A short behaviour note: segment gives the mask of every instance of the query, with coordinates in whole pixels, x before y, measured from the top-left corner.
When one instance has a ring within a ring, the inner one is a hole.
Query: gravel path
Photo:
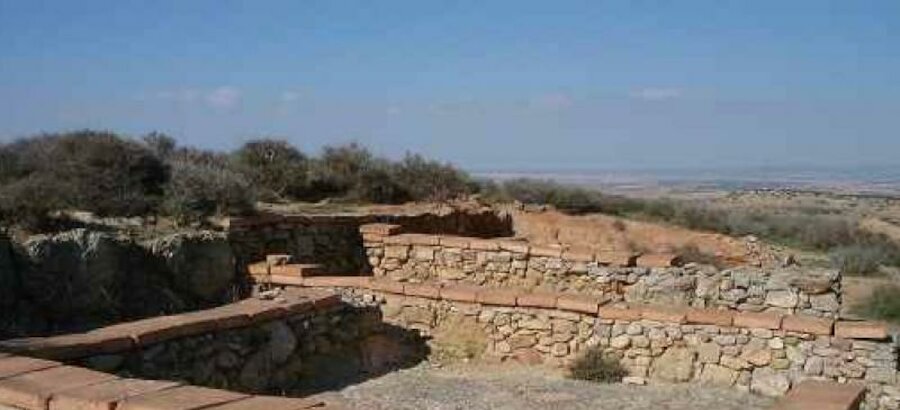
[[[381,410],[519,410],[536,409],[595,410],[640,409],[693,410],[697,409],[742,410],[764,409],[771,406],[773,400],[731,389],[711,388],[688,384],[637,386],[617,384],[608,385],[569,380],[551,372],[516,366],[460,366],[438,369],[425,365],[396,372],[346,388],[333,395],[352,409]]]

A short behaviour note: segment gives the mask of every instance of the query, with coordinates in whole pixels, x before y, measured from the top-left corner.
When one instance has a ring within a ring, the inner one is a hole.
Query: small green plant
[[[900,323],[900,286],[892,285],[888,286],[876,288],[869,297],[857,305],[853,307],[853,312],[862,316],[873,319],[889,321],[895,323]]]
[[[593,346],[588,348],[576,358],[569,370],[571,379],[584,380],[605,383],[619,382],[627,373],[627,372],[616,357],[604,353],[601,348],[597,346]]]

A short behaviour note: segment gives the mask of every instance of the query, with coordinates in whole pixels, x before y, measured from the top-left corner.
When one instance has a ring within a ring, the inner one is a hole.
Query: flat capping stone
[[[65,360],[101,354],[108,354],[131,350],[136,346],[145,346],[173,339],[208,333],[214,331],[247,326],[317,309],[328,308],[340,303],[339,296],[330,292],[314,289],[291,289],[282,294],[278,300],[265,300],[252,298],[216,308],[122,323],[81,333],[42,338],[19,339],[0,342],[0,350],[12,353],[21,353],[40,357]],[[355,287],[356,280],[341,279],[352,282]],[[0,365],[0,378],[4,374]],[[0,360],[4,361],[14,359],[9,357]]]
[[[439,243],[441,246],[453,248],[465,249],[469,249],[469,244],[470,238],[461,236],[451,236],[443,235],[439,237]]]
[[[687,309],[678,307],[670,307],[651,305],[645,305],[641,307],[641,318],[650,321],[670,323],[677,323],[682,324],[686,322],[687,313]]]
[[[0,380],[0,402],[21,408],[37,410],[47,409],[51,398],[54,394],[62,391],[118,379],[114,375],[72,366],[59,366],[27,373]]]
[[[250,398],[249,395],[223,390],[191,386],[181,386],[140,395],[127,398],[120,403],[115,410],[192,410],[211,407]]]
[[[642,308],[638,307],[626,307],[604,306],[600,306],[598,310],[598,315],[599,319],[629,321],[639,321],[642,317]]]
[[[734,315],[733,320],[733,326],[747,328],[760,328],[764,329],[777,330],[781,328],[783,315],[775,312],[739,312]]]
[[[453,301],[476,303],[479,290],[479,288],[475,286],[456,284],[452,285],[445,285],[440,290],[440,295],[441,299]]]
[[[655,268],[663,268],[667,267],[680,266],[681,262],[681,259],[679,255],[674,253],[652,253],[650,254],[643,254],[637,257],[635,261],[636,266]]]
[[[831,319],[800,315],[790,315],[784,317],[781,328],[782,330],[802,333],[806,333],[820,335],[831,335],[832,333],[834,321]]]
[[[597,296],[578,294],[561,294],[557,300],[557,308],[563,310],[594,315],[597,315],[599,306],[607,302],[604,298]]]
[[[733,326],[734,312],[726,310],[702,308],[694,308],[687,311],[686,317],[687,323],[694,324],[705,324],[721,326]]]
[[[397,224],[383,223],[371,223],[367,224],[360,225],[359,230],[361,233],[379,235],[384,236],[388,236],[400,233],[402,229],[402,226]]]
[[[559,297],[559,293],[549,292],[524,292],[517,295],[516,305],[522,307],[526,307],[550,309],[557,309],[557,301]]]
[[[35,358],[20,356],[8,356],[0,359],[0,380],[11,377],[17,376],[25,373],[62,366],[59,362]]]
[[[74,389],[68,389],[54,394],[50,401],[49,410],[107,410],[114,409],[121,401],[130,397],[180,386],[180,383],[168,381],[133,379],[115,379],[106,382],[84,386]]]
[[[436,246],[440,244],[440,237],[436,235],[412,233],[407,233],[384,237],[384,244],[413,245],[425,245]]]
[[[521,292],[511,289],[481,289],[476,296],[476,302],[487,305],[504,306],[512,307],[517,305],[517,298]]]
[[[424,283],[408,283],[404,285],[404,294],[408,296],[428,298],[429,299],[439,299],[441,287],[440,284]]]
[[[887,324],[882,322],[866,321],[837,321],[834,325],[834,336],[842,338],[855,339],[887,340],[890,336]]]
[[[864,396],[866,389],[865,384],[839,383],[831,381],[805,380],[796,385],[774,404],[772,410],[854,410],[858,408]]]

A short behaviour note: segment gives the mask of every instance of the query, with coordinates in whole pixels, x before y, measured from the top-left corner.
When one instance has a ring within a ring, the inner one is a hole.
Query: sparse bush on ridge
[[[308,156],[285,141],[269,139],[252,140],[230,154],[177,146],[175,139],[161,133],[150,133],[137,142],[111,132],[85,131],[40,135],[0,146],[0,221],[33,230],[51,229],[49,212],[63,209],[79,209],[105,216],[169,215],[181,222],[199,221],[208,216],[251,212],[257,197],[272,201],[316,201],[327,198],[343,201],[374,203],[400,203],[408,201],[444,201],[464,196],[478,190],[468,175],[450,165],[429,160],[417,155],[407,155],[402,161],[392,161],[372,155],[367,149],[355,144],[326,147],[319,158]]]
[[[619,382],[627,373],[618,358],[604,353],[601,347],[597,346],[592,346],[583,351],[574,361],[569,368],[569,376],[574,379],[606,383],[610,383]]]
[[[881,265],[889,262],[889,256],[888,251],[879,246],[848,245],[835,248],[829,254],[832,264],[846,274],[861,275],[868,275],[877,273]]]
[[[853,312],[870,319],[889,321],[895,323],[900,323],[900,286],[893,285],[877,287],[869,297],[853,307]]]

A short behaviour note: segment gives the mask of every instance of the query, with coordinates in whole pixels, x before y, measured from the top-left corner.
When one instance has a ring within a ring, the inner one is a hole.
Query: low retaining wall
[[[792,385],[809,379],[864,384],[867,388],[866,408],[897,408],[900,404],[897,349],[884,324],[869,322],[854,322],[802,315],[782,315],[774,312],[760,313],[694,308],[680,309],[649,306],[612,306],[599,297],[581,295],[533,292],[509,289],[493,289],[460,285],[413,284],[369,278],[304,278],[299,285],[341,288],[346,300],[380,307],[387,322],[419,331],[439,339],[448,326],[475,325],[471,332],[482,332],[486,341],[485,356],[563,366],[569,364],[587,347],[598,346],[606,353],[619,357],[631,376],[669,382],[695,382],[735,387],[773,396],[784,394]]]
[[[482,239],[443,235],[399,234],[393,225],[371,224],[361,227],[368,260],[375,275],[406,282],[438,281],[442,282],[569,292],[603,295],[633,303],[660,303],[699,307],[725,307],[735,310],[752,312],[771,311],[785,314],[800,313],[809,315],[838,318],[841,302],[840,275],[838,271],[791,268],[769,269],[746,267],[723,270],[701,265],[671,266],[678,263],[677,255],[669,254],[636,255],[622,252],[604,252],[588,253],[543,246],[532,246],[526,242],[508,239]]]
[[[230,218],[228,225],[229,238],[242,266],[265,258],[266,254],[279,253],[291,255],[294,262],[320,264],[328,273],[369,272],[359,228],[361,225],[373,223],[394,223],[405,232],[458,234],[479,237],[496,237],[512,235],[511,220],[489,209],[478,210],[453,210],[442,213],[382,214],[282,215],[271,214],[245,218]]]
[[[295,289],[281,294],[274,300],[249,299],[232,305],[188,314],[161,317],[98,329],[91,332],[54,337],[0,341],[0,350],[40,358],[65,361],[71,364],[125,376],[168,380],[253,394],[276,393],[298,396],[331,389],[419,361],[424,357],[423,345],[416,334],[384,324],[377,309],[347,305],[331,292]]]

